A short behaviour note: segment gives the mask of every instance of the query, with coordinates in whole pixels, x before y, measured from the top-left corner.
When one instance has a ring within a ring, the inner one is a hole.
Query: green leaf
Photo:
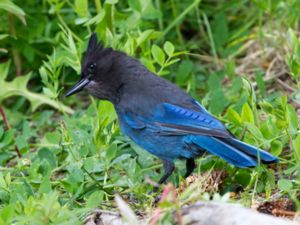
[[[113,5],[113,4],[117,4],[118,2],[118,0],[106,0],[105,3]]]
[[[139,12],[141,12],[142,9],[140,0],[128,0],[128,3],[130,7],[131,8]]]
[[[239,170],[237,174],[236,175],[235,177],[234,175],[234,182],[236,182],[244,186],[245,188],[248,185],[251,179],[250,171],[244,170]]]
[[[80,73],[81,65],[81,63],[79,49],[77,49],[76,42],[75,43],[76,36],[75,38],[72,32],[69,28],[66,28],[61,25],[60,26],[61,30],[63,31],[62,40],[63,40],[61,46],[65,51],[63,53],[65,54],[62,56],[58,58],[60,59],[56,59],[57,61],[61,60],[64,64],[73,68],[76,72],[76,73]],[[54,57],[56,56],[54,50]]]
[[[55,108],[66,112],[72,114],[73,110],[67,106],[66,106],[59,102],[51,99],[48,97],[42,94],[32,92],[27,89],[27,84],[31,76],[31,72],[25,75],[16,77],[14,80],[10,81],[5,81],[5,79],[7,75],[8,67],[9,63],[4,63],[6,64],[0,66],[0,102],[4,101],[3,100],[12,96],[22,96],[28,99],[30,102],[32,106],[32,110],[34,111],[40,106],[44,104],[50,105],[51,106]]]
[[[272,111],[274,111],[274,107],[270,103],[266,101],[263,101],[259,103],[260,106],[263,110],[264,111],[271,114],[275,113]]]
[[[113,143],[113,145],[112,143],[106,151],[106,155],[105,159],[109,162],[115,158],[117,153],[118,147],[117,149],[117,144]]]
[[[193,62],[189,60],[183,60],[179,65],[178,70],[176,74],[176,83],[180,85],[186,84],[184,83],[187,82],[188,79],[191,74],[193,67]]]
[[[239,114],[232,108],[229,108],[227,111],[226,116],[230,122],[234,123],[236,125],[240,125],[241,123],[241,118]]]
[[[293,185],[292,181],[285,179],[280,179],[278,182],[278,186],[280,190],[287,192],[289,192],[291,189],[292,191]]]
[[[39,73],[42,79],[42,82],[45,84],[49,83],[48,82],[48,77],[47,72],[45,68],[46,67],[42,67],[39,69]]]
[[[165,64],[165,67],[167,67],[181,60],[178,58],[174,58],[176,59],[173,59],[169,61],[167,61],[169,62]]]
[[[3,222],[2,224],[0,223],[2,225],[7,224],[7,222],[12,220],[14,216],[16,207],[16,205],[12,203],[12,204],[7,205],[2,208],[1,211],[1,217],[5,222],[5,223]]]
[[[221,90],[222,90],[222,86],[221,81],[222,78],[216,73],[212,73],[208,78],[207,85],[208,83],[209,89],[212,92],[220,89]]]
[[[226,62],[224,65],[226,73],[228,76],[228,77],[232,79],[233,77],[234,79],[236,66],[235,64],[235,60],[231,59],[227,61]]]
[[[114,107],[112,103],[108,101],[100,101],[99,107],[99,111],[100,117],[102,121],[102,125],[105,126],[107,125],[116,119],[117,119],[117,115],[114,109]]]
[[[7,173],[4,178],[6,183],[7,183],[7,185],[8,187],[11,183],[11,174],[9,173]]]
[[[104,169],[103,164],[99,163],[99,160],[97,158],[91,157],[89,157],[84,160],[84,168],[90,173],[95,173],[102,172]]]
[[[152,29],[148,29],[150,30],[147,30],[141,33],[139,36],[136,40],[137,42],[137,46],[139,46],[150,38],[150,37],[154,32],[154,30]]]
[[[214,19],[211,25],[212,29],[213,36],[217,50],[219,50],[220,53],[222,53],[221,48],[222,50],[223,45],[227,42],[229,35],[228,23],[226,15],[225,16],[224,12],[220,12],[222,13],[217,14]]]
[[[262,142],[264,139],[264,138],[261,132],[254,124],[246,122],[246,126],[250,133],[257,139]]]
[[[104,19],[105,15],[105,11],[103,9],[102,11],[92,18],[88,20],[88,21],[84,23],[85,26],[89,26],[94,24],[98,24]]]
[[[23,135],[19,135],[18,137],[17,135],[15,142],[16,140],[16,144],[20,150],[27,148],[28,148],[28,143],[26,139]]]
[[[259,88],[261,94],[264,95],[266,90],[265,83],[265,81],[263,79],[263,74],[261,73],[256,73],[256,76],[255,76],[258,88]]]
[[[254,124],[254,116],[252,111],[248,103],[245,103],[242,108],[241,118],[242,122],[248,122]]]
[[[228,102],[222,89],[218,89],[216,90],[211,92],[211,104],[209,106],[209,110],[214,114],[220,114],[224,109]]]
[[[83,182],[84,178],[84,174],[82,170],[78,168],[75,168],[71,171],[70,176],[71,180],[72,180],[79,183]]]
[[[243,84],[242,85],[242,81],[241,77],[237,76],[239,77],[235,77],[232,82],[231,88],[230,89],[230,93],[231,91],[230,95],[235,96],[236,96],[241,93],[242,86]]]
[[[283,145],[281,141],[277,140],[273,140],[271,143],[271,149],[270,151],[273,155],[278,156],[281,154],[283,147]]]
[[[0,52],[4,53],[8,53],[8,50],[4,48],[0,48]]]
[[[154,73],[156,73],[156,68],[155,70],[154,62],[151,60],[146,59],[148,58],[141,58],[141,60],[142,64],[146,66],[147,69]]]
[[[51,192],[52,190],[51,182],[50,181],[50,177],[46,177],[48,176],[44,177],[38,191],[41,194],[46,194]]]
[[[249,103],[254,105],[256,102],[256,98],[255,91],[250,81],[244,78],[242,78],[243,83],[243,87],[247,93],[248,97],[248,99]]]
[[[23,120],[22,131],[22,136],[23,136],[27,139],[36,135],[35,131],[31,128],[29,122],[25,120],[24,122]]]
[[[293,134],[296,134],[297,133],[298,125],[299,127],[299,122],[296,110],[295,109],[292,105],[288,104],[287,105],[287,119],[289,123],[290,132]]]
[[[8,130],[4,133],[4,136],[2,140],[1,139],[1,143],[0,148],[2,144],[3,146],[11,144],[13,142],[14,134],[15,133],[13,129],[10,129]]]
[[[4,39],[10,35],[7,34],[0,34],[0,40]]]
[[[4,177],[2,173],[0,173],[0,187],[3,188],[7,188],[7,184]]]
[[[269,116],[266,121],[262,122],[260,125],[260,129],[263,135],[266,139],[272,139],[277,136],[280,136],[280,131],[277,127],[276,125],[276,121],[274,120],[272,116]]]
[[[13,14],[17,16],[23,23],[25,25],[26,25],[25,14],[23,10],[12,2],[13,1],[7,0],[0,0],[0,9],[2,9],[8,11],[8,12]]]
[[[4,133],[4,127],[2,125],[0,128],[0,141]]]
[[[61,138],[61,134],[58,132],[47,132],[45,135],[46,138],[49,143],[56,144],[60,142]]]
[[[171,42],[167,41],[166,43],[165,41],[164,47],[163,45],[164,50],[167,54],[170,58],[171,56],[172,58],[175,48],[173,44]]]
[[[91,194],[87,200],[86,205],[86,207],[91,208],[95,208],[100,205],[100,204],[102,201],[104,197],[104,192],[102,191],[95,191],[95,192]]]
[[[153,57],[156,62],[161,66],[163,66],[165,61],[165,55],[161,48],[159,46],[155,45],[153,45],[151,50],[152,54]]]
[[[156,9],[155,8],[153,4],[153,0],[140,0],[140,3],[142,7],[141,16],[146,19],[151,19],[153,20],[158,18],[160,14],[160,11]]]
[[[88,0],[75,0],[75,10],[79,16],[84,18],[88,17],[89,13],[88,8]]]
[[[0,66],[0,83],[2,79],[5,80],[8,74],[10,66],[10,62],[11,64],[10,60],[5,63],[1,63]]]
[[[41,149],[40,149],[38,153],[38,157],[39,157],[41,161],[44,160],[48,161],[49,165],[53,168],[52,169],[56,167],[57,165],[57,159],[55,155],[52,151],[47,148],[43,148]]]
[[[294,140],[292,142],[293,150],[295,157],[296,161],[297,159],[298,164],[300,164],[300,134],[298,134]]]
[[[299,43],[298,38],[294,30],[290,28],[289,27],[287,34],[287,42],[289,46],[292,50],[295,50]]]

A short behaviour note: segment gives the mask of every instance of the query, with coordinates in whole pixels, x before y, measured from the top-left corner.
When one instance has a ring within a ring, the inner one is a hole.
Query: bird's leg
[[[161,184],[165,182],[172,173],[173,172],[175,168],[174,163],[166,160],[163,160],[163,168],[164,166],[165,173],[159,181],[158,183]]]
[[[165,182],[172,173],[174,171],[175,167],[173,162],[165,160],[163,160],[163,165],[165,172],[165,173],[161,178],[158,183],[160,185]],[[158,186],[155,186],[153,190],[155,193],[158,190]]]
[[[186,178],[192,173],[196,166],[195,162],[193,158],[190,158],[186,160],[186,171],[185,178]]]

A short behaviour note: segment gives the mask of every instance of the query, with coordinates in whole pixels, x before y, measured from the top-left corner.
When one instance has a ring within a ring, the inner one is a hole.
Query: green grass
[[[135,212],[143,213],[152,209],[156,194],[152,193],[151,181],[157,181],[163,173],[161,162],[137,146],[121,134],[113,107],[110,103],[96,100],[83,94],[67,99],[63,98],[63,93],[79,78],[81,58],[91,33],[95,31],[107,47],[111,46],[139,59],[148,69],[180,86],[198,100],[211,112],[224,122],[231,132],[246,142],[268,150],[280,158],[280,163],[270,168],[262,165],[253,169],[238,169],[213,156],[206,156],[197,160],[198,168],[193,172],[201,177],[208,176],[207,180],[199,179],[175,198],[169,196],[160,206],[165,213],[160,219],[160,224],[169,224],[172,218],[171,212],[184,204],[212,198],[218,200],[238,202],[250,207],[253,201],[273,200],[277,198],[288,198],[294,201],[298,210],[300,154],[300,143],[298,111],[299,104],[300,46],[299,35],[300,5],[296,0],[280,1],[232,0],[215,2],[194,0],[186,1],[173,0],[89,1],[85,0],[65,1],[16,1],[6,0],[0,2],[0,86],[1,108],[5,113],[9,126],[8,130],[2,116],[0,122],[0,224],[82,224],[86,216],[94,209],[116,210],[115,195],[120,194]],[[209,190],[205,186],[212,174],[224,168],[227,175],[217,189]],[[177,187],[183,182],[184,164],[177,161],[177,169],[169,180]],[[236,192],[239,188],[238,198],[229,198],[228,192]]]

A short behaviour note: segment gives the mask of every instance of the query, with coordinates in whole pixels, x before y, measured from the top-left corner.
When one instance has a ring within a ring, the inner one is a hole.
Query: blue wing
[[[141,129],[145,127],[151,128],[161,135],[179,135],[194,134],[203,135],[226,138],[231,136],[228,132],[223,124],[217,119],[211,115],[198,103],[197,104],[199,107],[199,111],[188,109],[183,107],[168,103],[161,103],[154,111],[151,117],[147,117],[139,115],[125,114],[125,120],[128,125],[135,129]]]
[[[249,167],[256,166],[259,160],[265,163],[271,163],[279,161],[276,157],[267,152],[238,140],[231,135],[220,121],[211,115],[199,104],[199,111],[198,111],[167,103],[163,103],[154,110],[151,116],[146,117],[144,116],[133,114],[125,114],[124,120],[129,127],[136,130],[140,130],[148,128],[158,135],[169,135],[165,138],[169,138],[170,135],[177,136],[183,135],[185,143],[190,146],[196,146],[196,151],[195,155],[197,155],[197,151],[205,150],[210,153],[217,155],[221,157],[230,163],[240,167]],[[180,151],[177,155],[181,155]],[[178,145],[182,144],[180,141]]]

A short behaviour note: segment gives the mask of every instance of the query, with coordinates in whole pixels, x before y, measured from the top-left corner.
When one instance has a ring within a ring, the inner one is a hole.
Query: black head
[[[88,45],[87,50],[82,63],[81,74],[80,80],[66,93],[66,97],[72,95],[84,89],[88,90],[89,93],[101,99],[106,99],[110,100],[108,95],[112,95],[111,91],[117,84],[118,77],[115,77],[112,79],[114,59],[114,55],[117,53],[110,48],[104,48],[102,43],[97,41],[97,37],[95,33],[93,33],[90,38]]]

